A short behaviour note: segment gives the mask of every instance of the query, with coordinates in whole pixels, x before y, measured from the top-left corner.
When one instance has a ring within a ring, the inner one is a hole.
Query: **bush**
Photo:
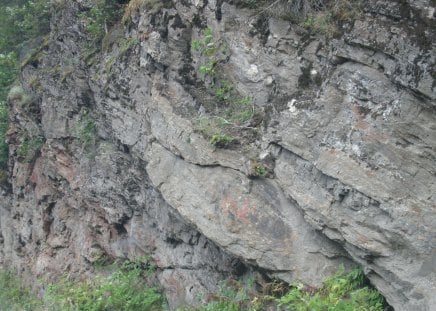
[[[50,17],[51,1],[47,0],[29,0],[25,1],[4,1],[3,7],[0,11],[0,25],[2,30],[0,33],[0,50],[9,52],[18,50],[21,44],[27,40],[43,35],[49,32],[50,28]]]
[[[11,273],[0,270],[0,310],[23,311],[31,310],[36,311],[58,310],[67,311],[104,311],[109,310],[132,311],[153,311],[168,310],[160,291],[148,281],[150,277],[154,272],[154,268],[146,256],[137,260],[118,263],[105,267],[114,271],[105,277],[98,277],[84,281],[72,281],[64,280],[50,286],[43,299],[38,299],[27,289],[23,285],[19,279]],[[386,305],[383,297],[375,290],[368,287],[364,276],[361,270],[355,269],[347,274],[341,268],[336,274],[326,280],[321,288],[314,288],[295,283],[290,291],[286,284],[274,281],[263,285],[257,284],[253,278],[244,278],[240,280],[229,279],[221,283],[217,292],[204,297],[205,302],[203,306],[195,308],[191,307],[176,309],[180,311],[250,311],[275,310],[312,311],[382,311]]]
[[[80,15],[83,20],[84,20],[86,29],[89,33],[95,42],[100,42],[104,36],[108,31],[108,29],[114,25],[120,18],[122,14],[122,4],[118,2],[122,2],[124,1],[110,0],[94,0],[93,2],[94,4],[90,10],[85,12]]]
[[[339,311],[383,311],[385,303],[383,297],[375,290],[365,286],[365,277],[363,273],[360,269],[353,269],[350,273],[346,274],[342,268],[337,273],[325,281],[322,288],[318,289],[307,287],[302,284],[294,284],[293,289],[278,300],[280,306],[286,307],[296,311],[316,310]]]
[[[156,310],[162,310],[164,300],[157,288],[148,286],[147,278],[154,270],[148,265],[144,266],[142,260],[137,261],[127,261],[120,265],[117,270],[107,277],[81,282],[64,281],[49,287],[48,294],[48,300],[55,306],[57,310],[76,310],[103,311],[108,310],[131,311],[147,310],[151,311]]]
[[[32,137],[30,133],[26,133],[20,145],[18,146],[17,151],[18,159],[21,161],[27,162],[31,162],[38,154],[40,150],[44,143],[44,138],[39,136],[33,137]]]
[[[231,136],[226,134],[220,133],[215,133],[217,134],[213,134],[209,141],[210,143],[211,144],[217,147],[223,148],[231,144],[235,139]]]
[[[84,149],[95,145],[96,141],[97,129],[95,121],[89,114],[84,114],[81,118],[76,128],[76,133],[78,140],[81,142],[83,150]]]
[[[11,86],[17,77],[18,71],[17,65],[18,61],[17,53],[22,45],[26,40],[32,39],[45,34],[49,32],[50,20],[50,13],[51,1],[47,0],[2,0],[0,14],[0,99],[0,170],[6,170],[8,159],[8,146],[5,141],[8,127],[8,108],[6,103],[8,92],[13,99],[28,100],[23,91],[17,88],[10,93],[9,92]],[[22,147],[22,151],[27,148]]]

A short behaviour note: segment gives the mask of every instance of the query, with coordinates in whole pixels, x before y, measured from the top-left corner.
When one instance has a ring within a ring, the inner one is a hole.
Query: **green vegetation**
[[[212,145],[222,148],[228,147],[239,140],[243,131],[248,129],[252,130],[255,128],[250,125],[256,115],[256,111],[253,100],[250,96],[241,96],[230,81],[221,76],[219,69],[219,65],[220,61],[218,55],[223,49],[224,45],[216,40],[211,29],[207,28],[201,34],[200,38],[191,42],[192,53],[199,57],[198,73],[202,77],[208,93],[215,99],[215,107],[207,107],[209,115],[208,117],[203,117],[194,125],[197,131],[203,135]]]
[[[9,0],[0,0],[0,6],[3,8],[0,11],[0,51],[9,53],[10,52],[16,52],[20,47],[22,43],[28,40],[36,38],[49,32],[51,0],[19,0],[15,1]]]
[[[0,101],[0,172],[5,170],[7,169],[8,155],[8,146],[6,142],[6,134],[8,127],[8,110],[5,101]]]
[[[41,310],[42,305],[42,301],[38,300],[22,282],[20,278],[13,274],[13,273],[0,270],[0,310],[21,311],[28,311]]]
[[[213,77],[216,73],[216,67],[218,62],[216,56],[220,46],[215,40],[213,36],[212,28],[207,28],[202,32],[202,36],[197,40],[193,40],[191,43],[191,47],[193,51],[199,52],[200,56],[204,57],[205,61],[199,66],[199,72],[205,76]]]
[[[332,37],[341,31],[339,26],[346,22],[352,22],[358,15],[361,10],[362,0],[237,0],[236,4],[253,9],[257,11],[258,16],[263,17],[272,16],[288,20],[292,22],[300,24],[314,33],[321,33],[328,37]]]
[[[9,91],[18,74],[18,53],[25,42],[43,35],[49,32],[50,13],[51,1],[47,0],[0,0],[0,105],[0,175],[4,176],[7,169],[8,153],[8,146],[5,141],[8,127],[8,113],[7,98],[9,93],[10,99],[20,99],[23,104],[26,104],[29,97],[21,90],[17,88],[11,92]],[[23,152],[26,148],[20,148]],[[17,97],[21,96],[21,99]]]
[[[151,280],[155,270],[148,257],[144,257],[133,261],[117,262],[113,265],[105,266],[106,271],[105,276],[101,276],[85,281],[74,281],[64,280],[49,286],[43,298],[38,300],[13,274],[0,270],[0,300],[5,310],[33,310],[37,311],[48,310],[73,311],[77,310],[90,311],[121,310],[137,311],[144,310],[153,311],[167,310],[164,299],[159,289],[154,287]],[[326,280],[321,288],[314,288],[298,283],[290,287],[283,283],[275,281],[262,286],[256,283],[253,278],[245,278],[238,280],[231,279],[222,283],[217,292],[202,298],[206,300],[205,305],[195,308],[190,307],[177,309],[181,311],[251,311],[274,310],[307,311],[383,311],[386,305],[383,297],[375,290],[368,287],[366,279],[360,269],[355,269],[346,274],[341,268],[336,274]]]
[[[164,309],[164,300],[158,289],[150,284],[149,277],[154,273],[154,268],[149,262],[148,258],[144,257],[134,261],[126,261],[122,263],[116,263],[108,268],[115,271],[106,276],[97,277],[93,280],[83,281],[74,281],[64,280],[49,286],[43,299],[36,298],[23,284],[20,279],[10,272],[0,271],[0,294],[1,310],[22,311],[59,311],[74,311],[78,310],[89,311],[105,311],[109,310],[132,311],[146,310],[151,311]]]
[[[44,143],[44,138],[40,136],[31,136],[31,134],[27,132],[26,132],[23,137],[21,142],[16,151],[17,151],[18,159],[21,161],[27,162],[31,162],[39,152],[41,148]]]
[[[76,134],[78,139],[82,145],[82,148],[85,149],[90,147],[95,146],[96,141],[97,129],[95,121],[91,116],[89,113],[84,113],[81,117],[81,118],[76,128]]]
[[[119,265],[118,269],[106,277],[98,277],[92,280],[80,282],[67,281],[63,281],[49,287],[47,294],[50,302],[58,310],[88,310],[93,311],[116,310],[124,311],[147,310],[151,311],[156,310],[163,310],[164,299],[157,288],[150,286],[147,278],[153,273],[154,269],[149,263],[148,259],[141,258],[135,261],[127,261]]]
[[[384,298],[376,290],[368,288],[365,284],[365,278],[363,272],[359,269],[353,269],[350,273],[346,274],[342,268],[337,273],[325,281],[322,288],[318,289],[314,289],[306,287],[302,284],[295,284],[293,288],[285,295],[279,299],[279,306],[288,307],[292,310],[299,311],[319,310],[336,311],[383,311],[385,303]]]
[[[336,0],[331,2],[320,10],[311,12],[306,15],[306,20],[302,24],[302,26],[315,33],[320,33],[325,35],[326,37],[330,38],[341,32],[340,31],[340,24],[353,21],[361,10],[359,0]]]
[[[255,161],[253,161],[252,164],[252,176],[257,177],[264,177],[267,175],[268,171],[266,166],[259,162]]]
[[[212,135],[209,141],[210,143],[211,144],[217,147],[225,147],[232,143],[234,140],[235,139],[231,136],[226,134],[220,133],[216,133]]]
[[[95,42],[100,42],[108,31],[108,29],[114,25],[120,18],[122,14],[123,10],[123,6],[116,0],[94,0],[92,8],[88,11],[82,13],[80,16],[86,24],[86,29],[92,37]]]

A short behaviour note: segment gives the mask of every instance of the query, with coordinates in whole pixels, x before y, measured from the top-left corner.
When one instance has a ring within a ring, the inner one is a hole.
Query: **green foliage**
[[[76,134],[78,139],[82,145],[82,148],[85,149],[95,146],[96,142],[97,129],[95,121],[89,113],[84,113],[81,117],[81,118],[76,127]]]
[[[253,278],[246,278],[240,281],[230,280],[222,283],[218,292],[214,294],[208,303],[204,306],[196,309],[198,311],[239,311],[243,310],[250,311],[258,311],[267,310],[266,306],[273,300],[272,297],[265,296],[261,297],[255,289]]]
[[[92,8],[88,11],[82,13],[80,16],[84,21],[86,25],[86,29],[89,33],[95,42],[100,42],[110,27],[114,25],[120,18],[122,14],[122,6],[115,0],[94,0]]]
[[[197,132],[201,133],[206,139],[208,139],[210,144],[214,146],[219,148],[223,148],[227,147],[237,140],[231,135],[226,133],[225,131],[228,124],[226,120],[219,118],[207,118],[205,117],[200,119],[195,122],[194,126]]]
[[[157,288],[148,286],[147,277],[153,272],[152,268],[141,260],[136,261],[127,261],[119,265],[118,269],[107,277],[98,277],[92,280],[80,282],[64,281],[49,287],[48,294],[49,301],[56,306],[56,310],[63,310],[67,311],[72,310],[101,311],[110,310],[131,311],[147,310],[151,311],[156,310],[162,310],[164,300]]]
[[[120,48],[119,57],[124,55],[127,51],[131,49],[139,43],[138,39],[137,38],[129,37],[131,38],[127,38],[123,39],[120,45]]]
[[[17,154],[19,158],[19,160],[26,162],[30,162],[37,155],[44,143],[44,138],[40,136],[32,137],[30,133],[26,133],[20,144],[17,148]]]
[[[340,23],[352,22],[359,14],[361,10],[361,3],[357,0],[336,0],[331,2],[323,8],[323,10],[317,12],[315,11],[308,15],[302,25],[303,26],[313,32],[323,34],[327,37],[330,38],[340,32]]]
[[[212,29],[208,28],[202,32],[200,39],[191,41],[191,47],[193,51],[200,52],[198,53],[206,59],[199,67],[199,72],[206,76],[214,76],[216,73],[217,58],[216,55],[219,49],[219,45],[214,39]]]
[[[6,54],[0,54],[0,101],[4,101],[6,98],[9,91],[10,86],[15,80],[17,73],[17,67],[16,65],[17,61],[17,57],[15,52],[10,52]]]
[[[22,43],[27,40],[32,39],[45,34],[49,32],[50,20],[50,15],[51,1],[47,0],[29,0],[25,1],[4,1],[6,2],[0,11],[0,51],[7,52],[17,51]]]
[[[229,145],[235,140],[232,136],[222,133],[216,133],[214,134],[213,134],[209,141],[210,143],[211,144],[217,147],[223,148]]]
[[[365,286],[364,281],[365,279],[362,271],[358,269],[354,269],[350,273],[346,274],[342,268],[336,274],[326,280],[321,289],[306,288],[303,284],[295,284],[292,290],[278,300],[280,306],[287,307],[291,310],[300,311],[318,310],[337,311],[383,311],[385,303],[383,297],[376,291]]]
[[[253,99],[249,96],[242,97],[237,91],[229,80],[223,79],[219,72],[218,59],[217,54],[221,49],[223,45],[214,38],[212,29],[208,28],[201,33],[200,39],[191,41],[191,48],[198,56],[202,57],[202,61],[198,67],[198,72],[202,75],[206,87],[211,95],[215,97],[216,101],[216,107],[215,111],[208,111],[212,114],[205,123],[204,118],[196,129],[207,138],[212,145],[223,148],[228,146],[237,141],[234,136],[239,136],[244,129],[254,129],[248,125],[256,114],[255,107],[253,103]]]
[[[236,125],[241,125],[249,121],[254,117],[255,113],[255,108],[253,104],[253,99],[249,96],[244,96],[246,97],[241,97],[230,103],[228,108],[226,111],[227,118],[233,123],[238,124]]]
[[[206,76],[214,76],[216,72],[215,67],[216,69],[216,60],[210,59],[212,60],[209,60],[205,63],[199,66],[199,72]]]
[[[215,87],[215,95],[219,100],[223,101],[227,101],[229,100],[231,96],[231,92],[233,89],[233,87],[230,81],[226,80],[221,80],[220,83],[220,85]]]
[[[43,299],[36,299],[17,277],[10,273],[0,270],[0,301],[2,310],[21,311],[26,310],[99,311],[117,310],[124,311],[159,311],[168,309],[160,292],[157,288],[152,286],[150,278],[155,273],[155,268],[148,257],[143,257],[132,261],[117,262],[106,267],[106,275],[85,281],[74,281],[64,280],[50,285]],[[382,311],[386,305],[382,296],[376,291],[367,287],[365,278],[361,270],[355,269],[347,274],[341,268],[337,273],[325,281],[323,287],[318,289],[296,284],[288,292],[284,284],[274,282],[264,285],[261,293],[253,278],[244,278],[240,280],[231,279],[221,283],[217,292],[207,295],[205,305],[196,308],[190,307],[177,309],[181,311],[252,311],[275,310],[304,311]]]
[[[0,101],[0,172],[1,170],[5,170],[7,169],[8,157],[8,146],[6,142],[6,135],[8,127],[8,110],[5,101]]]
[[[5,141],[8,127],[8,108],[6,103],[8,95],[13,96],[9,99],[20,99],[25,105],[28,101],[29,97],[18,89],[13,92],[9,93],[10,87],[16,79],[18,71],[18,62],[17,53],[22,45],[27,40],[32,39],[45,34],[49,32],[50,12],[51,1],[47,0],[1,0],[2,9],[0,11],[0,170],[6,170],[8,158],[8,146]],[[34,145],[30,146],[23,146],[19,149],[24,153],[30,152]]]
[[[35,297],[23,284],[21,280],[16,276],[13,273],[0,270],[0,304],[1,302],[0,310],[16,311],[29,311],[40,310],[42,302]]]
[[[130,0],[125,9],[124,12],[122,19],[123,24],[128,24],[131,22],[132,18],[140,9],[144,8],[146,9],[148,13],[152,15],[156,13],[165,5],[164,1],[158,0]]]
[[[265,166],[261,163],[255,163],[253,168],[254,170],[254,176],[261,177],[262,177],[266,176],[267,172],[267,170]]]

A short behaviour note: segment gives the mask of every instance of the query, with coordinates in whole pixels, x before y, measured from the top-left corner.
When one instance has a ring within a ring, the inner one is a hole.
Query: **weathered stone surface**
[[[352,260],[363,266],[369,278],[396,310],[431,310],[435,307],[436,183],[435,51],[433,2],[372,0],[354,23],[344,25],[343,34],[330,40],[283,20],[255,15],[252,11],[219,1],[176,1],[157,12],[140,11],[124,34],[139,41],[127,50],[116,43],[101,55],[86,58],[80,57],[86,38],[77,15],[82,2],[72,0],[54,19],[50,47],[38,68],[25,67],[22,78],[25,89],[31,77],[37,75],[41,79],[42,94],[35,97],[41,111],[40,115],[27,112],[14,103],[10,134],[12,191],[3,190],[0,206],[0,262],[40,275],[56,275],[65,270],[77,275],[92,273],[92,263],[104,256],[126,259],[149,253],[159,266],[159,280],[165,289],[171,307],[194,302],[200,293],[214,289],[223,277],[258,268],[270,276],[289,281],[298,279],[315,286],[341,264],[351,265]],[[204,27],[210,27],[219,50],[217,56],[220,78],[227,79],[242,96],[251,96],[263,119],[252,138],[228,149],[215,148],[196,129],[194,122],[208,114],[207,107],[216,106],[216,99],[204,86],[196,68],[205,60],[190,49],[191,40],[200,38]],[[25,129],[43,133],[47,140],[42,149],[29,163],[20,162],[15,155],[20,131]],[[95,143],[88,147],[81,143],[78,129],[83,116],[89,116],[96,124]],[[269,171],[264,177],[253,176],[252,165],[255,161],[264,161]]]

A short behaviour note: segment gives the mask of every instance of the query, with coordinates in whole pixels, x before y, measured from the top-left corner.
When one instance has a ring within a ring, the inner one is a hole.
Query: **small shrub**
[[[229,100],[231,97],[231,92],[233,89],[233,87],[230,81],[226,80],[221,80],[219,86],[215,86],[215,96],[220,100],[225,102]]]
[[[127,38],[122,41],[120,47],[119,57],[123,56],[124,54],[138,44],[139,42],[137,38],[129,37],[131,38]]]
[[[17,276],[10,272],[0,270],[0,304],[1,302],[0,310],[20,311],[28,311],[41,310],[42,302],[36,298],[22,282]]]
[[[254,176],[258,177],[262,177],[266,176],[267,172],[267,170],[265,166],[261,163],[255,163],[253,168],[254,172]]]
[[[213,294],[209,302],[204,306],[195,310],[200,311],[242,311],[240,310],[255,311],[267,310],[267,306],[269,302],[273,301],[272,297],[262,296],[255,290],[255,283],[253,278],[246,278],[239,281],[233,280],[229,280],[222,283],[217,293]]]
[[[210,143],[211,144],[217,147],[222,148],[229,146],[229,145],[235,141],[235,140],[236,139],[229,135],[221,133],[217,133],[213,134],[209,141]]]
[[[108,31],[109,28],[113,26],[120,17],[122,13],[122,8],[118,1],[114,0],[94,0],[94,4],[90,10],[85,12],[81,13],[80,17],[82,18],[85,23],[85,27],[88,32],[92,38],[96,42],[100,42],[101,40]]]
[[[96,141],[97,129],[95,121],[87,112],[86,114],[82,115],[82,116],[76,128],[76,133],[78,140],[81,142],[83,150],[84,149],[95,145]]]
[[[282,297],[277,300],[280,306],[287,307],[297,311],[316,310],[330,310],[353,311],[383,311],[385,303],[383,297],[375,290],[366,287],[364,283],[365,279],[363,272],[359,269],[355,269],[346,275],[344,269],[340,269],[336,274],[331,277],[327,278],[321,289],[315,289],[307,287],[302,284],[295,284],[292,290]]]
[[[63,281],[57,284],[50,286],[48,292],[49,301],[56,306],[57,310],[87,310],[100,311],[109,310],[132,311],[147,310],[151,311],[163,309],[163,298],[156,287],[151,287],[147,282],[147,278],[153,271],[148,262],[141,259],[136,261],[127,261],[121,264],[117,263],[118,268],[107,277],[98,277],[92,280],[81,282]]]
[[[26,133],[23,140],[17,148],[16,153],[17,151],[18,159],[21,161],[27,162],[31,162],[39,152],[44,143],[44,138],[40,136],[33,137],[29,134],[31,133]]]
[[[191,41],[191,47],[193,51],[199,52],[200,56],[203,56],[205,59],[203,63],[199,65],[198,71],[202,74],[206,76],[213,77],[216,73],[216,67],[218,62],[216,55],[219,49],[219,44],[215,40],[213,36],[212,28],[206,28],[202,33],[200,39]]]

